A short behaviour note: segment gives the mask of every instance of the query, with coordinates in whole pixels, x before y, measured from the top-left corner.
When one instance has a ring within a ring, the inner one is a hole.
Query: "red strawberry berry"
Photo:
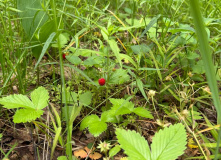
[[[105,79],[104,78],[100,78],[98,81],[100,86],[106,85],[105,84]]]
[[[64,52],[62,55],[63,59],[66,59],[66,54]]]

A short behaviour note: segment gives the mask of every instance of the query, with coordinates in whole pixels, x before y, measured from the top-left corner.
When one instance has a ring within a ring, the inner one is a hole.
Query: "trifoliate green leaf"
[[[47,90],[43,87],[38,87],[38,88],[34,90],[31,94],[31,98],[33,103],[34,103],[35,107],[36,110],[45,108],[48,104],[49,94]]]
[[[133,112],[139,116],[147,118],[153,119],[153,117],[150,112],[151,111],[149,111],[146,109],[142,107],[138,107],[134,109]]]
[[[17,110],[13,118],[13,122],[16,123],[23,123],[30,122],[37,119],[38,118],[42,115],[43,115],[44,110],[43,112],[43,110],[27,109],[20,109],[18,110]]]
[[[130,160],[151,160],[150,155],[150,149],[147,142],[144,137],[143,137],[139,134],[134,131],[132,131],[128,130],[128,131],[121,129],[117,129],[115,133],[116,133],[118,141],[123,149],[124,149],[125,153],[128,155],[129,159]]]
[[[34,104],[32,103],[28,97],[20,94],[16,95],[10,95],[6,97],[0,99],[0,104],[2,104],[4,108],[5,108],[9,109],[22,107],[27,108],[34,108]]]
[[[152,152],[151,156],[152,160],[170,160],[175,159],[179,156],[183,154],[185,149],[186,149],[187,139],[186,130],[185,132],[184,125],[180,124],[174,124],[176,125],[172,125],[169,127],[159,131],[160,132],[156,133],[152,140],[151,148]]]

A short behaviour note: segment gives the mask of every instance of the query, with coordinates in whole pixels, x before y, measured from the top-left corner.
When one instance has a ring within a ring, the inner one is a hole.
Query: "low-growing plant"
[[[121,99],[117,99],[111,98],[109,99],[113,106],[109,110],[105,111],[102,113],[100,119],[97,115],[93,114],[86,117],[85,117],[81,123],[80,128],[80,130],[85,130],[83,129],[88,128],[90,133],[94,135],[96,137],[100,135],[103,132],[107,130],[107,124],[108,122],[113,123],[119,123],[122,121],[122,117],[123,115],[135,113],[137,115],[141,117],[153,119],[153,117],[150,112],[146,109],[142,107],[137,107],[135,108],[133,103],[128,101],[129,100]]]
[[[123,129],[116,129],[116,133],[119,144],[120,143],[121,147],[128,156],[128,160],[166,160],[175,159],[179,156],[183,154],[186,147],[187,141],[187,137],[186,132],[184,127],[181,123],[177,123],[179,124],[172,125],[159,131],[160,132],[156,133],[152,140],[151,149],[144,137],[143,137],[138,133],[129,130],[127,131]]]
[[[2,104],[4,108],[11,109],[17,109],[14,115],[13,120],[14,123],[24,123],[33,121],[40,117],[43,113],[45,111],[41,110],[44,109],[48,104],[49,95],[47,90],[43,87],[40,87],[36,89],[31,93],[31,100],[26,96],[25,95],[17,94],[7,96],[0,99],[0,104]]]

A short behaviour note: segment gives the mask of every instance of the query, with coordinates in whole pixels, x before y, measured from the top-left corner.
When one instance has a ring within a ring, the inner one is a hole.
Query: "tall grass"
[[[215,107],[217,111],[217,124],[220,124],[221,126],[221,104],[219,96],[218,87],[215,74],[215,68],[213,64],[212,58],[211,49],[209,45],[208,36],[206,32],[205,25],[203,21],[202,14],[201,16],[199,1],[197,0],[190,0],[190,7],[192,14],[195,27],[197,36],[198,38],[200,50],[201,55],[204,63],[204,67],[206,71],[206,75],[208,83],[212,93],[212,96]],[[219,152],[219,146],[221,138],[221,128],[220,126],[216,150],[214,159],[217,160],[217,156]]]

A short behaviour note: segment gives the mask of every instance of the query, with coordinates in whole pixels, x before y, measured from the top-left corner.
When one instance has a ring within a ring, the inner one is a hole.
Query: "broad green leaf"
[[[118,122],[117,119],[115,115],[115,111],[113,110],[110,110],[102,112],[101,117],[101,121],[106,122],[117,123]]]
[[[82,61],[78,56],[71,55],[67,55],[65,58],[71,63],[75,65],[79,65]]]
[[[113,107],[111,107],[111,111],[114,112],[115,115],[120,115],[129,114],[133,111],[134,107],[134,104],[133,103],[123,99],[115,99],[111,98],[109,99],[110,101],[113,105]]]
[[[40,28],[39,29],[35,36],[36,36],[38,40],[42,43],[46,42],[46,41],[51,34],[57,30],[55,24],[55,20],[53,19],[51,20],[49,20]],[[61,24],[59,29],[62,29],[63,27],[63,23]],[[59,17],[58,19],[57,17],[57,21],[60,21]]]
[[[82,130],[86,128],[90,125],[95,122],[100,121],[99,117],[97,115],[91,114],[93,115],[90,115],[84,118],[80,125],[80,130]]]
[[[89,92],[86,92],[80,95],[79,98],[79,102],[84,105],[89,105],[91,102],[92,97],[92,93],[88,91]]]
[[[69,37],[71,36],[67,33],[60,33],[62,34],[58,34],[60,35],[58,36],[61,48],[65,47],[65,43],[66,45],[70,39]],[[58,44],[56,43],[51,46],[53,47],[58,47]]]
[[[26,34],[29,38],[31,38],[38,27],[39,27],[47,21],[48,17],[45,11],[43,11],[41,4],[41,0],[30,0],[26,1],[22,0],[17,0],[17,9],[23,12],[19,12],[19,17],[20,17],[22,21],[22,25]]]
[[[109,44],[111,48],[114,53],[114,54],[117,59],[119,64],[120,64],[120,65],[122,69],[122,64],[120,56],[120,50],[118,46],[116,41],[113,39],[107,41]]]
[[[14,95],[10,95],[6,97],[0,99],[0,104],[2,104],[4,108],[5,108],[9,109],[22,107],[27,108],[34,108],[34,105],[27,96],[26,96],[19,94],[15,95],[14,93]]]
[[[201,60],[200,59],[197,63],[197,64],[192,67],[193,73],[201,74],[205,73],[204,64],[205,63]]]
[[[132,113],[132,111],[131,111],[126,107],[118,106],[114,106],[110,109],[115,112],[113,113],[116,115],[123,115]]]
[[[87,66],[91,66],[98,65],[99,66],[103,64],[104,62],[104,58],[100,56],[99,56],[95,55],[97,56],[92,56],[88,58],[84,61],[84,65]]]
[[[50,40],[52,38],[49,36],[54,34],[52,33],[56,33],[57,30],[55,26],[55,20],[53,19],[48,21],[40,28],[39,28],[37,33],[36,33],[34,38],[33,39],[33,43],[32,41],[34,48],[32,49],[33,55],[37,58],[39,58],[41,53],[44,53],[42,52],[43,50],[43,46],[45,42]],[[61,24],[59,29],[63,27],[63,24],[62,26]],[[57,37],[55,35],[52,41]],[[57,21],[59,21],[59,18],[57,18]],[[47,47],[46,45],[45,49]],[[51,46],[50,44],[49,47]]]
[[[169,127],[159,131],[159,132],[155,134],[152,141],[151,148],[152,152],[151,156],[152,160],[166,160],[175,159],[179,156],[183,154],[186,147],[187,141],[186,143],[187,137],[186,132],[184,127],[185,126],[179,123],[179,124],[172,125]]]
[[[18,110],[17,110],[13,118],[13,122],[16,123],[23,123],[30,122],[37,119],[38,118],[42,115],[43,115],[44,110],[43,112],[43,110],[27,109],[20,109]]]
[[[38,88],[34,90],[31,94],[31,98],[34,105],[35,105],[35,109],[41,109],[45,108],[48,104],[49,94],[47,90],[43,87],[38,87]]]
[[[88,128],[90,133],[94,135],[96,138],[98,136],[107,129],[107,124],[106,123],[99,120],[100,121],[94,121],[94,122],[90,124]]]
[[[153,117],[150,112],[151,111],[149,111],[146,109],[142,107],[138,107],[134,109],[133,112],[138,115],[142,117],[153,119]]]
[[[143,137],[139,134],[134,131],[132,131],[128,130],[128,131],[121,129],[116,129],[116,133],[118,141],[120,144],[122,149],[124,149],[125,153],[128,155],[129,159],[130,160],[151,160],[150,155],[150,149],[147,142],[144,137]]]
[[[45,108],[48,104],[49,96],[49,94],[47,90],[43,87],[38,87],[38,88],[34,90],[31,94],[31,98],[34,105],[35,105],[35,109],[37,110]]]
[[[117,69],[117,70],[113,72],[110,76],[109,84],[122,84],[130,80],[130,76],[128,75],[126,70],[122,69]]]
[[[84,121],[81,122],[80,129],[81,130],[82,130],[88,127],[89,132],[92,134],[96,137],[100,135],[101,133],[107,129],[107,125],[104,121],[103,123],[98,116],[93,114],[93,115],[88,116],[82,120]]]
[[[121,149],[119,145],[116,145],[116,146],[112,148],[109,152],[109,157],[112,157],[116,155]]]
[[[195,59],[200,57],[197,53],[193,52],[189,52],[187,56],[187,59]]]
[[[140,54],[147,53],[150,49],[150,47],[145,44],[140,44],[142,45],[135,45],[131,46],[132,51],[136,54]]]

